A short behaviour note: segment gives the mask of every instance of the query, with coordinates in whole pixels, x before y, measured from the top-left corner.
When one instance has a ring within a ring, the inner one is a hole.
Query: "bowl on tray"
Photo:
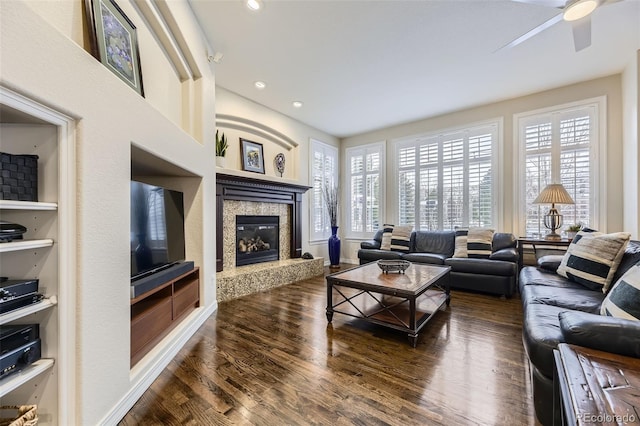
[[[393,272],[398,273],[402,273],[412,264],[408,261],[404,260],[378,260],[377,263],[378,267],[382,270],[383,273],[388,273]]]

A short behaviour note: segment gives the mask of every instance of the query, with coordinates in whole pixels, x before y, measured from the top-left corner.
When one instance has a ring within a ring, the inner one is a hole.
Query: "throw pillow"
[[[492,245],[494,230],[487,228],[478,228],[470,227],[467,236],[467,254],[469,258],[489,258],[492,252]]]
[[[409,225],[405,226],[394,226],[392,233],[391,240],[391,250],[403,252],[410,252],[410,239],[413,226]]]
[[[455,233],[455,240],[454,253],[453,258],[464,258],[468,257],[467,248],[467,239],[468,229],[464,228],[456,228]]]
[[[634,320],[640,320],[640,263],[629,269],[615,284],[604,300],[601,306],[601,315],[610,316]]]
[[[394,225],[390,224],[384,224],[383,227],[383,232],[380,249],[383,250],[391,250],[391,240],[394,227]]]
[[[608,234],[604,234],[597,232],[586,232],[580,231],[568,248],[557,271],[559,275],[593,290],[600,290],[606,292],[616,271],[631,235],[623,232]]]

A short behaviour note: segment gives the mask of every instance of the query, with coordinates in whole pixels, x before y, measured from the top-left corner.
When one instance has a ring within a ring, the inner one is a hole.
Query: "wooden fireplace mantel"
[[[274,181],[257,178],[216,173],[216,204],[217,208],[216,223],[217,232],[216,237],[216,272],[223,271],[223,218],[224,200],[248,201],[284,204],[290,204],[292,208],[291,227],[290,231],[291,237],[291,258],[299,258],[302,254],[302,195],[311,187],[283,182]]]

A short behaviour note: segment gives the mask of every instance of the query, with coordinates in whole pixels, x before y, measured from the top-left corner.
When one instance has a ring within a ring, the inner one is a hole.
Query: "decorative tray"
[[[385,273],[393,272],[402,273],[412,264],[408,261],[404,260],[377,260],[377,264],[381,270]]]

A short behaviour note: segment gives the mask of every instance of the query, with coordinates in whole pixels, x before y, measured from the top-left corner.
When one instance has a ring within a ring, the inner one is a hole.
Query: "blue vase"
[[[338,267],[340,262],[340,250],[341,242],[339,238],[336,234],[337,234],[338,226],[331,226],[332,234],[328,240],[328,248],[330,264],[331,267]]]

